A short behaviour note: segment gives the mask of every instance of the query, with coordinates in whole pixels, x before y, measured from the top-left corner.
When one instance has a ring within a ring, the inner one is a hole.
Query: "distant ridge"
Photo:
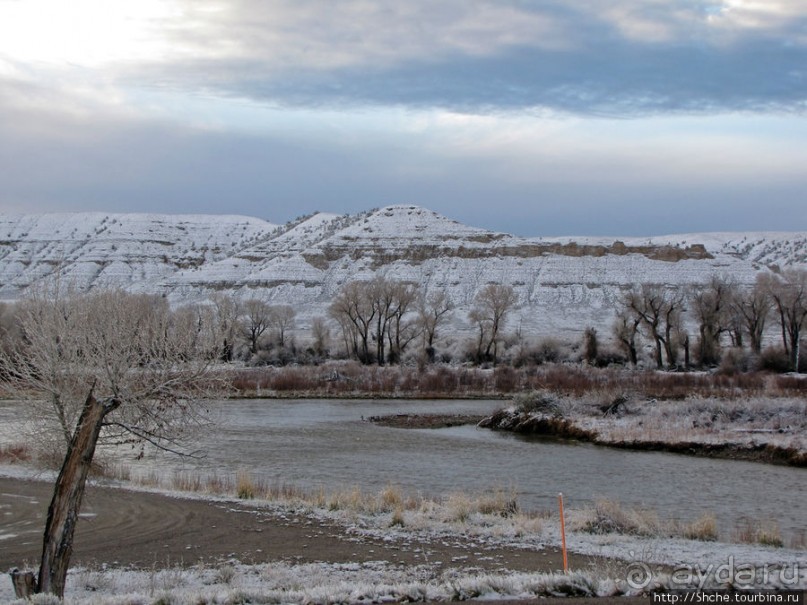
[[[476,292],[490,282],[513,285],[519,296],[519,306],[510,320],[537,334],[576,334],[586,325],[603,326],[610,321],[619,296],[635,283],[652,282],[677,287],[704,281],[713,274],[730,276],[746,286],[753,283],[758,273],[788,266],[807,266],[807,233],[707,233],[638,238],[523,238],[464,225],[429,210],[411,205],[395,205],[350,216],[319,213],[282,225],[244,216],[132,214],[103,213],[0,215],[0,297],[9,300],[23,296],[29,287],[57,273],[80,288],[115,287],[163,295],[176,304],[205,300],[214,292],[226,291],[242,297],[261,296],[271,302],[293,304],[303,328],[310,317],[324,314],[331,299],[346,282],[380,275],[419,284],[422,290],[446,289],[456,303],[455,324],[461,330]]]

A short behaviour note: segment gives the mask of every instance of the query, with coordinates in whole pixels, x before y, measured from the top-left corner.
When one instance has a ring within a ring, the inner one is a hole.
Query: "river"
[[[807,529],[807,509],[803,505],[807,491],[807,469],[740,461],[702,458],[658,452],[631,451],[551,439],[529,438],[467,426],[439,429],[405,429],[381,427],[365,420],[368,416],[401,413],[490,413],[503,404],[497,401],[281,400],[236,400],[211,403],[211,412],[217,419],[213,430],[203,433],[193,445],[206,454],[202,460],[186,460],[153,452],[140,461],[126,461],[142,470],[155,469],[168,473],[181,470],[227,475],[239,470],[249,471],[255,478],[329,490],[356,486],[364,490],[378,490],[392,483],[409,492],[435,496],[458,490],[475,493],[492,488],[515,489],[522,509],[554,509],[558,492],[563,492],[568,506],[582,507],[599,498],[610,498],[631,506],[649,507],[667,518],[693,520],[708,511],[716,514],[722,532],[731,531],[743,517],[777,522],[786,537]]]

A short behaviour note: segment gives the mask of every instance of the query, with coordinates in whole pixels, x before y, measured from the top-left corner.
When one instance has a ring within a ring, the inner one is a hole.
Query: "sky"
[[[807,231],[807,0],[70,0],[0,0],[0,212],[82,211],[243,214],[281,223],[311,212],[354,213],[398,203],[422,206],[470,225],[527,236],[588,235],[651,235],[711,231]]]

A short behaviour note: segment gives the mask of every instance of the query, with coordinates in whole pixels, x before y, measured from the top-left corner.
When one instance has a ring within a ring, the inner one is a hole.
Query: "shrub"
[[[768,347],[762,351],[759,361],[760,369],[780,373],[785,373],[790,371],[790,361],[784,349],[780,347]]]
[[[31,459],[31,452],[28,446],[24,444],[0,445],[0,463],[7,463],[11,464],[28,461]]]
[[[738,348],[730,348],[725,351],[720,362],[718,373],[724,375],[735,375],[747,372],[753,369],[755,362],[753,356],[742,349]]]
[[[563,417],[563,409],[558,399],[554,394],[544,391],[534,391],[526,393],[519,394],[514,397],[514,402],[516,405],[517,411],[525,413],[541,413],[557,417]]]
[[[494,387],[497,393],[510,393],[516,390],[518,383],[518,374],[511,366],[497,366],[494,371]]]

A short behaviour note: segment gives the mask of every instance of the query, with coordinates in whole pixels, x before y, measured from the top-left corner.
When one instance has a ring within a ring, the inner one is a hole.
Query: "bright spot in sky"
[[[177,16],[179,11],[174,2],[163,0],[141,0],[124,2],[116,0],[72,0],[68,1],[38,0],[0,1],[0,56],[5,55],[21,62],[37,62],[53,65],[74,65],[93,68],[116,62],[157,60],[170,50],[168,41],[158,33],[166,20]]]

